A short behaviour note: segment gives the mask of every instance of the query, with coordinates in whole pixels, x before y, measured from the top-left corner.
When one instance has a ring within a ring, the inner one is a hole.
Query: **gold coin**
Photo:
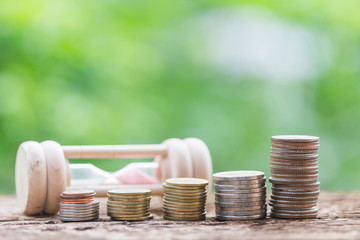
[[[149,201],[150,203],[151,197],[139,198],[125,198],[117,197],[109,196],[108,199],[109,201],[126,202],[144,202]]]
[[[189,217],[184,217],[174,216],[176,217],[164,215],[164,219],[166,220],[177,221],[199,221],[204,220],[206,219],[206,215],[201,216]]]
[[[122,221],[140,221],[149,220],[153,219],[153,216],[151,215],[147,216],[139,217],[112,217],[113,220]]]
[[[187,196],[192,197],[203,196],[207,196],[207,191],[197,192],[178,191],[174,191],[166,189],[165,189],[164,193],[168,195],[179,196]]]
[[[191,199],[174,199],[166,197],[164,197],[164,201],[171,203],[182,203],[186,204],[184,203],[191,204],[204,204],[206,203],[206,199],[201,199],[197,200]]]
[[[172,179],[168,179],[164,182],[168,185],[186,187],[199,187],[203,186],[203,187],[208,185],[209,181],[204,179],[198,178],[170,178]]]
[[[135,196],[139,196],[145,195],[147,196],[151,194],[151,190],[147,189],[113,189],[108,191],[108,194],[112,195],[116,195]]]

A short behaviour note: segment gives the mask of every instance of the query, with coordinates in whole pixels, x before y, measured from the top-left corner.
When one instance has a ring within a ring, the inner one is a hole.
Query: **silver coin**
[[[319,187],[307,188],[286,188],[272,187],[271,190],[277,192],[295,193],[302,193],[311,192],[315,192],[320,190]]]
[[[295,170],[291,170],[281,169],[271,168],[271,175],[290,175],[294,176],[299,175],[301,176],[306,175],[312,175],[319,174],[319,171],[317,170],[305,170],[301,169]]]
[[[221,172],[213,174],[213,177],[214,181],[221,180],[253,180],[260,179],[264,178],[264,173],[259,171],[228,171],[226,172]]]
[[[317,213],[305,214],[289,214],[279,213],[275,213],[271,212],[270,215],[270,217],[274,218],[289,219],[310,219],[315,218],[317,217]]]
[[[261,185],[261,184],[265,185],[266,181],[266,177],[259,179],[247,180],[229,179],[218,180],[214,180],[214,183],[220,185]]]
[[[73,207],[69,208],[65,207],[60,207],[60,211],[98,211],[99,207],[100,206],[95,206],[93,207],[88,207],[84,208],[80,207],[77,208]]]
[[[284,179],[274,178],[270,177],[269,180],[271,183],[280,184],[288,184],[290,183],[295,185],[296,184],[305,184],[316,183],[317,181],[317,179],[316,178],[312,179]]]
[[[300,135],[277,135],[271,137],[271,141],[288,142],[299,142],[304,143],[315,142],[319,142],[320,138],[316,136]]]
[[[316,203],[314,204],[301,205],[289,204],[275,204],[277,205],[268,204],[275,210],[303,210],[310,209],[314,207],[316,207],[317,204]]]
[[[93,201],[95,202],[87,203],[74,204],[64,203],[60,202],[60,207],[64,206],[67,207],[91,207],[97,205],[99,205],[99,202],[96,200]]]
[[[225,202],[227,203],[221,202],[219,202],[215,201],[215,205],[216,207],[225,209],[230,208],[238,209],[238,208],[242,209],[249,208],[264,206],[266,203],[265,199],[264,201],[256,202],[247,202],[233,203]]]
[[[244,194],[261,193],[265,193],[266,191],[266,186],[259,188],[248,189],[244,190],[228,189],[230,188],[225,189],[217,187],[215,187],[216,194],[217,193],[232,194]]]
[[[315,191],[309,192],[311,191],[305,192],[291,192],[281,191],[273,190],[272,193],[273,194],[277,196],[281,196],[298,197],[306,197],[319,196],[320,191]]]
[[[271,212],[275,213],[292,214],[311,214],[316,213],[318,212],[318,208],[316,207],[312,207],[314,208],[303,210],[296,210],[280,209],[276,209],[272,208],[271,211]]]
[[[60,214],[72,214],[85,215],[89,214],[98,213],[99,211],[99,209],[91,210],[82,211],[66,210],[60,209]]]
[[[217,210],[215,211],[216,215],[223,216],[246,216],[255,215],[266,214],[266,209],[262,209],[258,210],[236,211],[229,211]]]
[[[242,198],[259,198],[264,197],[266,192],[264,191],[260,192],[250,193],[221,193],[217,192],[215,193],[215,197],[228,198],[237,198],[235,199]]]
[[[267,208],[267,205],[265,204],[261,205],[254,206],[238,207],[224,207],[216,205],[216,207],[215,205],[216,210],[223,211],[247,211],[258,210],[262,210]]]
[[[317,204],[317,199],[315,200],[306,200],[308,201],[300,200],[296,200],[296,198],[292,199],[294,200],[278,200],[270,199],[269,201],[269,205],[273,205],[274,206],[278,204],[291,205],[304,205]]]
[[[257,189],[261,188],[266,187],[265,182],[265,180],[263,183],[257,184],[239,185],[228,185],[218,184],[214,184],[215,189],[226,190],[248,190]]]
[[[61,221],[66,222],[75,222],[90,221],[97,220],[98,218],[98,216],[92,217],[83,218],[73,217],[69,217],[61,216],[60,219]]]
[[[271,195],[271,199],[278,200],[292,201],[290,200],[299,201],[308,201],[317,200],[318,198],[318,196],[302,197],[294,197],[284,196],[280,196],[272,194]]]
[[[317,163],[318,163],[318,154],[297,155],[293,155],[274,153],[270,153],[270,162],[273,163],[292,163],[302,165]]]
[[[284,156],[285,155],[308,155],[306,156],[313,155],[317,155],[318,153],[318,149],[295,149],[283,148],[279,148],[271,147],[270,153],[273,155],[277,155],[280,154]]]
[[[264,203],[262,202],[266,201],[266,197],[265,196],[261,198],[244,198],[246,199],[238,198],[239,199],[233,198],[223,198],[215,197],[215,201],[217,202],[224,203],[249,203],[249,204],[253,202],[256,203],[256,202],[260,203]]]
[[[75,214],[71,215],[60,215],[61,220],[62,219],[67,218],[75,218],[80,220],[83,219],[94,218],[98,218],[99,216],[99,214],[85,215],[78,215]]]
[[[300,181],[309,180],[313,180],[317,181],[319,174],[306,175],[304,174],[286,174],[288,175],[283,174],[279,174],[271,173],[272,177],[272,179],[277,179],[286,180],[295,181],[293,180]]]
[[[246,221],[253,220],[264,219],[266,216],[266,214],[258,214],[260,215],[244,216],[229,216],[231,215],[225,216],[216,216],[217,221],[218,220],[225,221]]]

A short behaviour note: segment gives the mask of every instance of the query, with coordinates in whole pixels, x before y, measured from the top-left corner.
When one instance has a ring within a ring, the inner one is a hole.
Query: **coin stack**
[[[92,190],[71,190],[69,191],[65,191],[60,195],[61,199],[60,206],[60,217],[61,221],[66,222],[88,221],[95,220],[99,219],[99,202],[95,198],[96,193]]]
[[[218,220],[232,221],[243,220],[249,220],[262,219],[266,217],[267,206],[266,203],[266,178],[263,172],[257,171],[230,171],[226,172],[222,172],[213,174],[213,177],[215,189],[215,196],[216,218]]]
[[[163,185],[164,189],[163,209],[164,213],[164,219],[168,220],[179,221],[192,221],[205,220],[206,216],[206,212],[205,208],[207,196],[207,192],[206,187],[208,185],[208,181],[203,179],[197,178],[173,178],[171,179],[167,179]]]
[[[113,190],[108,190],[107,214],[114,220],[125,221],[140,221],[149,220],[153,218],[150,212],[151,190],[147,189],[117,189]]]
[[[320,192],[320,184],[317,180],[319,175],[318,168],[318,150],[320,145],[319,141],[319,137],[311,136],[285,135],[280,136],[273,136],[272,140],[271,155],[270,159],[271,163],[271,176],[270,181],[272,184],[272,195],[269,203],[272,207],[271,212],[271,217],[275,218],[296,219],[316,218],[318,210],[317,205],[318,196]]]

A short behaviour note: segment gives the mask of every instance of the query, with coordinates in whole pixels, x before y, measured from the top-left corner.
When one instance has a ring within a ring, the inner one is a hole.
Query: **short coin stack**
[[[215,187],[215,195],[216,219],[221,220],[237,221],[238,220],[249,220],[262,219],[266,217],[267,206],[266,203],[266,179],[263,172],[255,171],[230,171],[226,172],[222,172],[213,174],[213,178]]]
[[[65,191],[60,195],[61,199],[60,206],[60,217],[61,221],[65,222],[86,221],[97,220],[99,217],[99,202],[95,200],[95,192],[91,190],[72,190],[70,191]]]
[[[113,220],[126,221],[140,221],[149,220],[153,218],[153,217],[150,213],[151,190],[145,189],[117,189],[108,191],[107,213]]]
[[[208,181],[203,179],[195,178],[173,178],[171,179],[167,179],[163,185],[164,187],[164,196],[163,203],[164,219],[168,220],[181,221],[192,221],[205,220],[206,216],[206,212],[205,208],[206,204],[207,194],[206,186],[208,185]]]
[[[319,175],[318,168],[318,150],[320,145],[318,137],[310,136],[286,135],[280,136],[273,136],[272,140],[271,155],[270,159],[271,163],[271,176],[270,181],[272,184],[272,195],[269,203],[272,207],[271,212],[271,217],[277,218],[294,219],[316,218],[318,210],[317,206],[316,208],[319,192],[320,183],[317,180]]]

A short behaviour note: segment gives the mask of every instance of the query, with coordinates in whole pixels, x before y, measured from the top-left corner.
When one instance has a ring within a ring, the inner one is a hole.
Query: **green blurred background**
[[[17,147],[24,141],[31,140],[41,141],[51,139],[65,145],[76,144],[116,144],[159,143],[170,137],[199,137],[208,144],[213,157],[214,171],[250,169],[265,171],[270,176],[269,156],[270,136],[281,134],[305,134],[319,136],[321,140],[320,159],[320,181],[324,190],[352,190],[360,188],[360,32],[360,1],[299,1],[277,0],[227,1],[103,0],[71,1],[67,0],[39,1],[0,0],[0,194],[14,193],[14,166]],[[121,166],[121,161],[110,160],[94,162],[106,170],[116,170]]]

